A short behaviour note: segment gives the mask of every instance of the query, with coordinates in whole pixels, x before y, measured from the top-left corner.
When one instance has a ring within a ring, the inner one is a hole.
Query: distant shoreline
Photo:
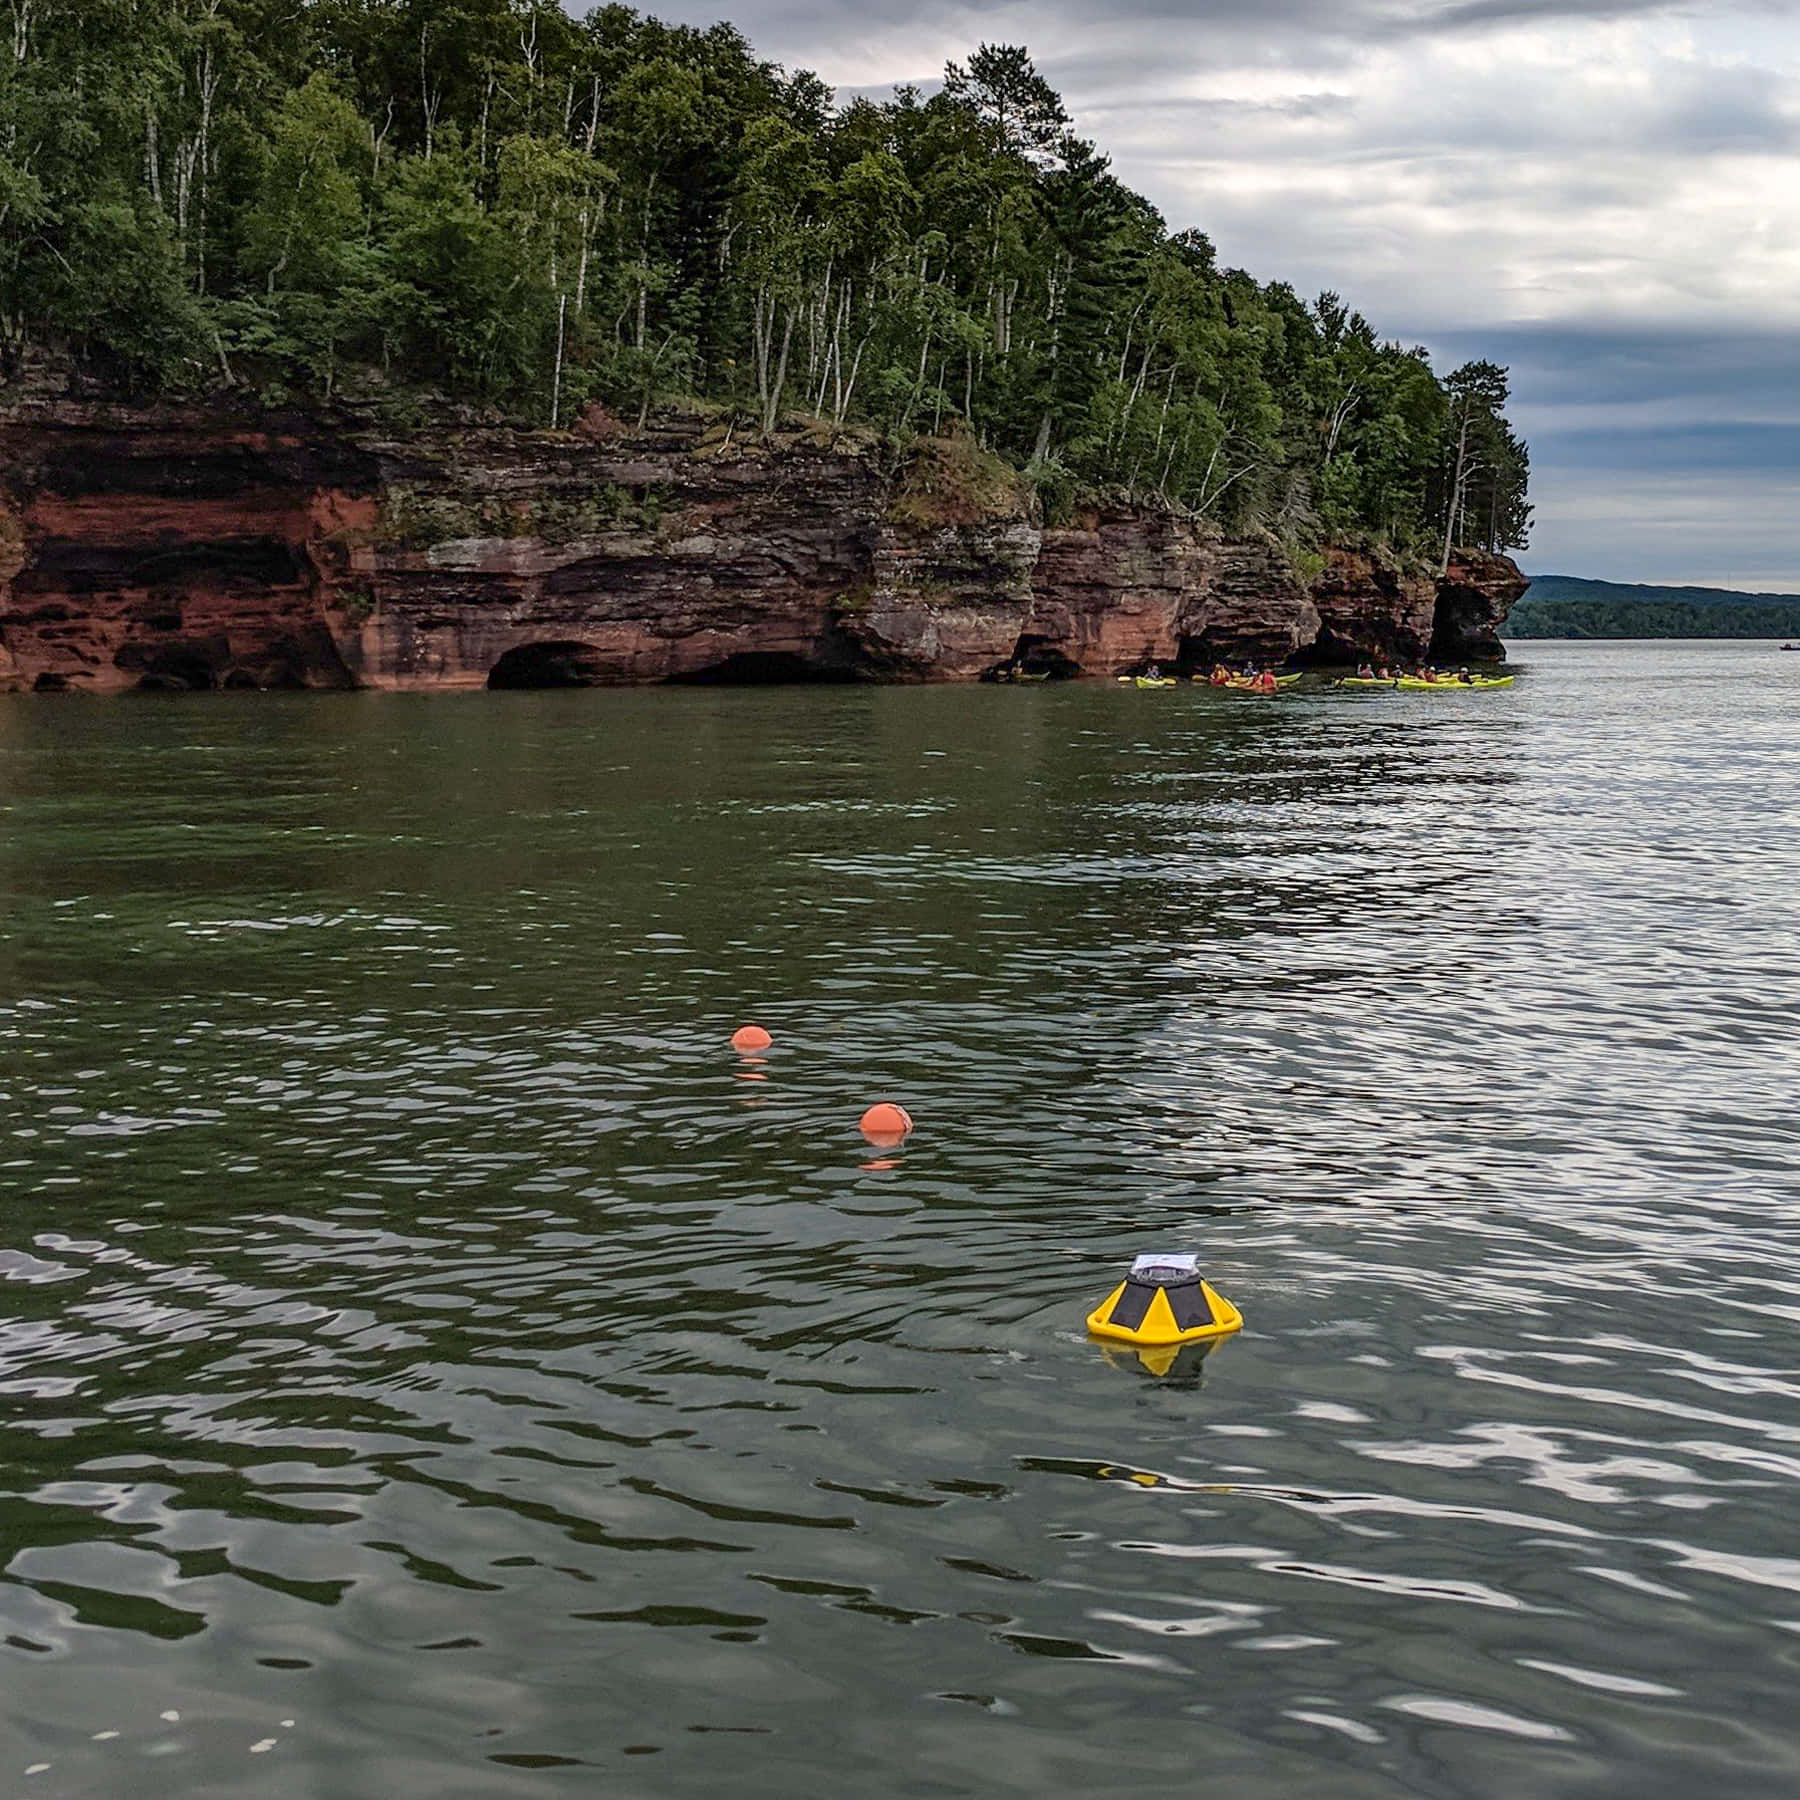
[[[1534,576],[1529,592],[1516,604],[1501,633],[1506,640],[1557,639],[1779,639],[1800,637],[1800,594],[1761,595],[1704,587],[1616,583],[1563,576]]]

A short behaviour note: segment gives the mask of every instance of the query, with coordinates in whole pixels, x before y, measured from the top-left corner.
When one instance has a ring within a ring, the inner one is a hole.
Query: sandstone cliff
[[[928,444],[899,461],[865,438],[794,431],[767,447],[693,417],[629,431],[596,408],[570,433],[445,426],[400,433],[357,418],[49,401],[0,410],[0,687],[104,692],[136,687],[366,687],[404,689],[799,678],[972,680],[1015,658],[1057,674],[1107,675],[1150,662],[1201,667],[1220,657],[1330,664],[1371,656],[1499,657],[1498,626],[1526,583],[1506,558],[1460,556],[1442,585],[1358,551],[1334,550],[1309,584],[1272,541],[1226,540],[1208,525],[1162,512],[1114,506],[1046,530],[1020,482],[963,440]]]

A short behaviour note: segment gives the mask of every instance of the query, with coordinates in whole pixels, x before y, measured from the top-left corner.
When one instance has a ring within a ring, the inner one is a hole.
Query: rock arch
[[[501,655],[489,671],[486,684],[489,689],[543,689],[588,687],[602,684],[610,677],[602,654],[591,645],[575,640],[536,640],[514,646]]]

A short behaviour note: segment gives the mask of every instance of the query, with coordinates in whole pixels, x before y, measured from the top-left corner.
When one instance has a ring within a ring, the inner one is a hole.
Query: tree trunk
[[[1442,553],[1438,574],[1440,582],[1446,578],[1457,518],[1462,506],[1467,469],[1467,447],[1470,419],[1468,406],[1465,401],[1460,424],[1452,492],[1446,520]]]
[[[560,421],[560,392],[563,367],[567,294],[559,294],[558,329],[553,380],[551,416],[550,421],[552,429],[557,429]]]
[[[435,122],[439,101],[433,96],[428,79],[427,54],[428,24],[420,26],[419,62],[425,157],[428,162],[433,155]]]
[[[791,305],[787,310],[779,356],[773,378],[766,390],[764,412],[763,434],[765,438],[773,435],[779,416],[781,396],[784,388],[794,323],[794,310]],[[772,332],[774,303],[770,301],[770,327]]]

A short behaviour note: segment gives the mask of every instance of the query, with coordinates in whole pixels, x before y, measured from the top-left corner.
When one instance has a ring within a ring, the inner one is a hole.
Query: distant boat
[[[1790,643],[1784,643],[1778,647],[1785,652],[1800,652],[1800,644]]]

